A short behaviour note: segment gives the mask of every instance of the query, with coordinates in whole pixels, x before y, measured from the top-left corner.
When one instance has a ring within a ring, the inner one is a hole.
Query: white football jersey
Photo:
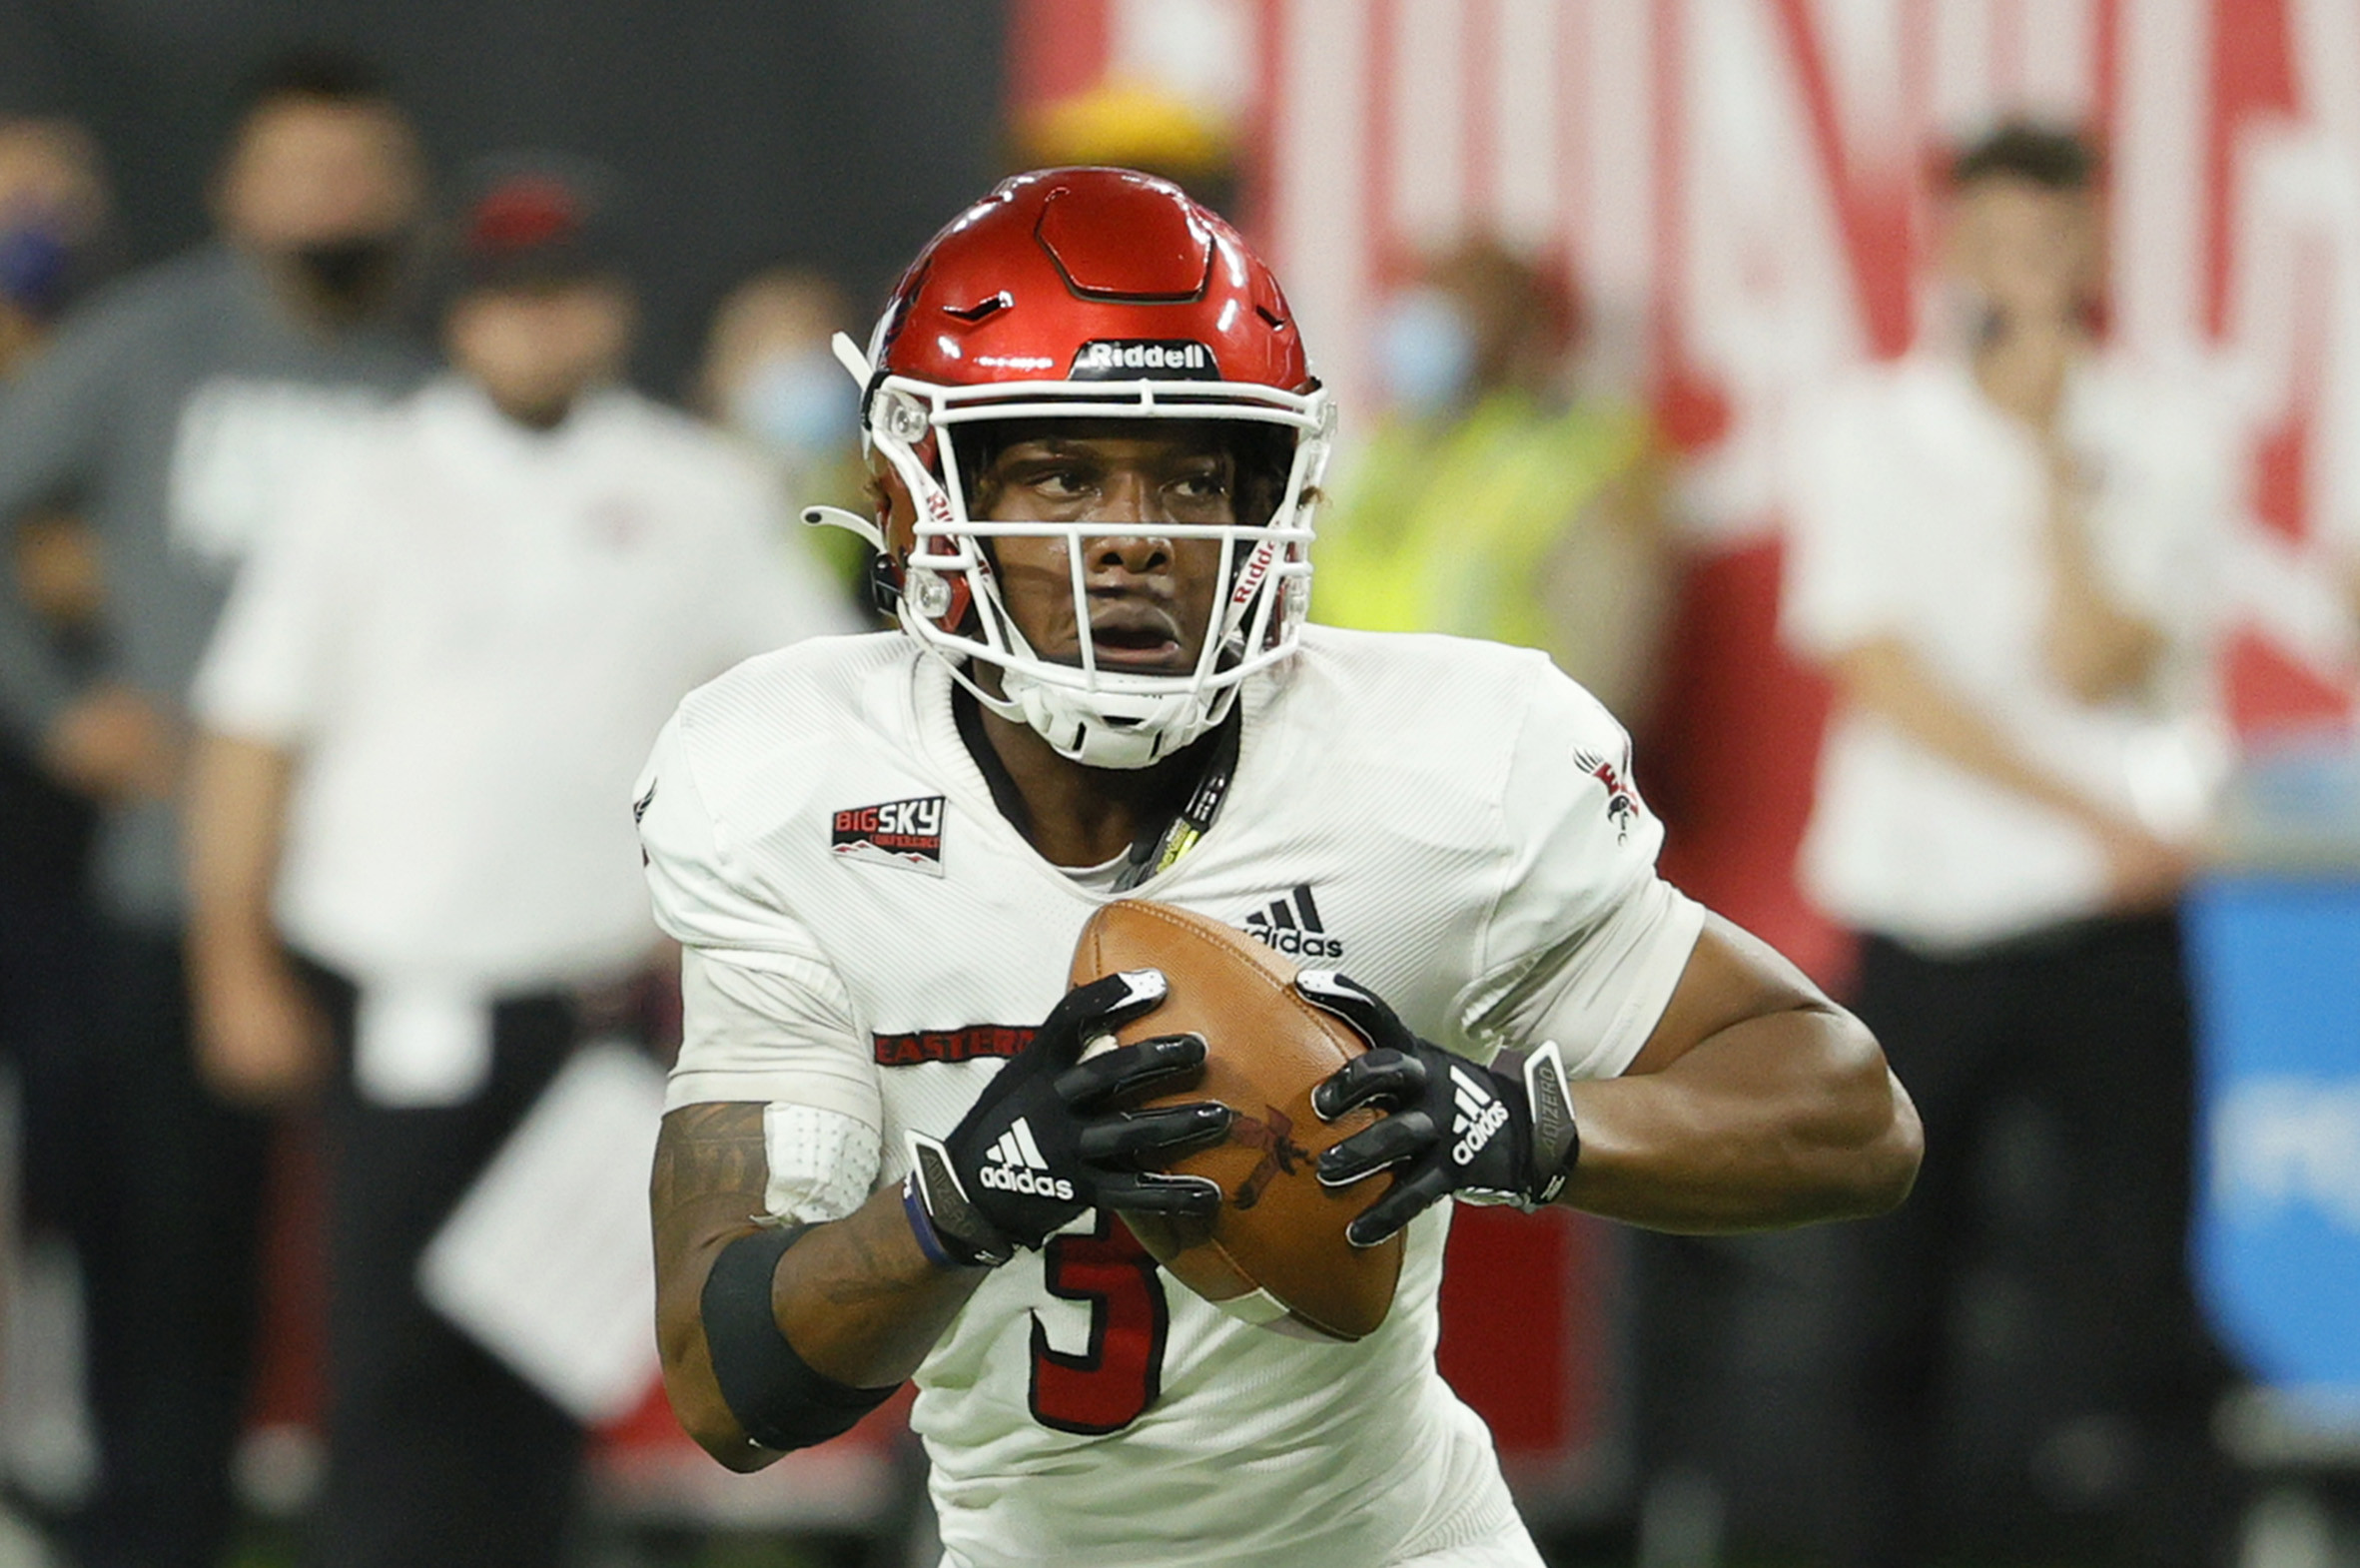
[[[1083,923],[1111,897],[1044,861],[1000,811],[955,726],[948,672],[898,633],[812,641],[751,661],[690,696],[658,742],[637,802],[659,923],[687,946],[688,1031],[669,1101],[766,1103],[775,1207],[802,1219],[834,1217],[907,1170],[906,1134],[946,1135],[1060,997]],[[1608,713],[1538,654],[1458,639],[1309,628],[1297,658],[1243,688],[1239,756],[1218,821],[1180,862],[1131,892],[1220,920],[1314,967],[1338,968],[1387,999],[1420,1035],[1485,1061],[1502,1046],[1556,1039],[1576,1077],[1621,1073],[1655,1025],[1692,951],[1703,915],[1653,874],[1662,829],[1631,788],[1627,740]],[[1395,1302],[1381,1329],[1356,1344],[1311,1343],[1229,1317],[1161,1272],[1125,1231],[1094,1214],[989,1276],[920,1369],[914,1423],[926,1441],[948,1560],[978,1568],[1037,1568],[1038,1563],[1383,1565],[1516,1529],[1487,1433],[1435,1372],[1436,1300],[1448,1204],[1413,1221]],[[822,1173],[799,1184],[777,1178],[783,1165]]]

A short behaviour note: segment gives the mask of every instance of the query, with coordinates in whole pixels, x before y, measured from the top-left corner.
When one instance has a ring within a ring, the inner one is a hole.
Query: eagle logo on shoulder
[[[1634,788],[1628,781],[1630,766],[1627,752],[1620,765],[1595,753],[1578,749],[1574,755],[1575,765],[1600,782],[1605,791],[1605,809],[1610,822],[1616,827],[1618,844],[1627,842],[1630,826],[1638,815],[1639,799]]]

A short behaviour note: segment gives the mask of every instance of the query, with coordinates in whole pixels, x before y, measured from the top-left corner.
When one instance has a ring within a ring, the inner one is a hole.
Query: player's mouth
[[[1092,655],[1099,668],[1152,672],[1171,672],[1187,669],[1189,660],[1177,620],[1168,610],[1137,600],[1126,600],[1094,606],[1090,627]]]

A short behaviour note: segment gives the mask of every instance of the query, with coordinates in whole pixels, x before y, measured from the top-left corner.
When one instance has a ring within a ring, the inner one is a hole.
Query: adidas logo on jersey
[[[1454,1064],[1450,1069],[1455,1103],[1452,1131],[1457,1140],[1451,1152],[1454,1164],[1467,1166],[1489,1143],[1509,1119],[1509,1109],[1475,1078]]]
[[[980,1179],[984,1185],[1008,1192],[1069,1201],[1077,1195],[1071,1181],[1051,1175],[1027,1119],[1019,1118],[989,1151],[980,1171]]]
[[[1248,914],[1243,923],[1244,932],[1276,951],[1298,959],[1340,960],[1343,956],[1343,942],[1325,930],[1308,884],[1299,885],[1264,908]]]

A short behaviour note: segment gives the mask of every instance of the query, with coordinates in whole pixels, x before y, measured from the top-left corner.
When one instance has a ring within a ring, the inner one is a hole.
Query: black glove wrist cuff
[[[1519,1066],[1530,1120],[1531,1164],[1524,1205],[1528,1210],[1548,1205],[1560,1194],[1578,1161],[1580,1142],[1559,1047],[1550,1041],[1523,1058]]]
[[[936,1246],[953,1265],[976,1267],[995,1267],[1012,1259],[1016,1248],[970,1201],[955,1173],[946,1147],[937,1140],[913,1133],[909,1137],[912,1167],[905,1190],[905,1202],[914,1196],[915,1206],[911,1213],[914,1228],[920,1228],[921,1249],[927,1249],[926,1230],[931,1230]]]
[[[946,1268],[966,1268],[990,1266],[989,1262],[975,1255],[972,1249],[941,1232],[928,1212],[916,1173],[914,1169],[905,1178],[902,1192],[903,1206],[920,1249],[934,1266]]]

